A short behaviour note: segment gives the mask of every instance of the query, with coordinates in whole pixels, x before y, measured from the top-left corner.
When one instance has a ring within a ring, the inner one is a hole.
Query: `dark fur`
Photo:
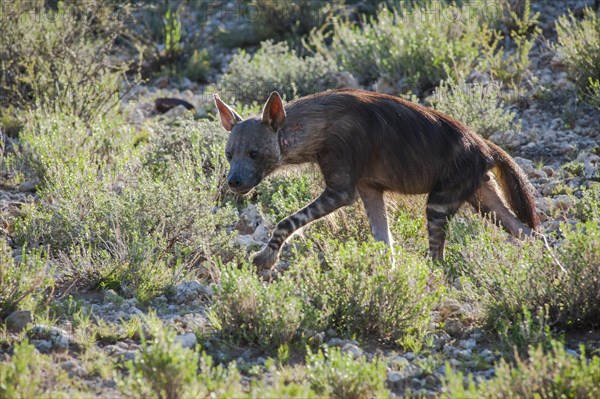
[[[326,188],[319,198],[302,210],[279,223],[268,246],[254,260],[259,267],[270,267],[276,260],[282,244],[297,229],[345,205],[353,203],[358,192],[365,204],[376,239],[391,242],[381,195],[386,191],[408,194],[428,194],[427,216],[432,257],[443,257],[444,229],[446,222],[466,200],[484,212],[495,211],[501,201],[485,204],[482,198],[503,197],[492,188],[484,187],[494,195],[476,195],[490,178],[488,171],[494,168],[496,180],[504,189],[509,204],[519,218],[533,230],[537,225],[535,206],[526,180],[513,160],[497,146],[483,139],[459,122],[445,114],[396,97],[362,90],[334,90],[301,98],[286,104],[284,113],[278,94],[274,93],[266,104],[262,118],[252,118],[242,121],[236,114],[231,117],[234,122],[226,149],[231,166],[229,182],[234,191],[245,193],[255,186],[267,175],[281,165],[315,162],[325,177]],[[217,99],[222,121],[228,108]],[[255,157],[250,160],[250,151]]]

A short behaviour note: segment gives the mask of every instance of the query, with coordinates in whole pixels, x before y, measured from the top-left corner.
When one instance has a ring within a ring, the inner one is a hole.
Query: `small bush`
[[[156,127],[147,145],[136,145],[137,136],[134,129],[119,122],[118,118],[98,120],[88,128],[79,119],[52,115],[39,116],[28,123],[23,132],[24,157],[37,171],[44,183],[38,192],[41,201],[26,210],[16,227],[16,242],[48,246],[51,254],[60,258],[62,264],[67,265],[66,277],[90,286],[116,289],[126,296],[132,295],[144,301],[161,292],[179,275],[198,263],[215,256],[232,257],[229,235],[225,228],[234,223],[235,211],[229,206],[219,204],[224,166],[221,141],[214,137],[212,124],[201,125],[181,122],[168,128]]]
[[[502,88],[500,83],[494,82],[487,84],[466,84],[463,79],[458,81],[450,80],[441,83],[429,99],[434,108],[447,114],[462,122],[473,129],[476,133],[486,138],[497,132],[502,132],[516,128],[513,122],[516,113],[503,109]]]
[[[51,271],[47,265],[45,257],[38,251],[29,251],[23,248],[21,264],[16,264],[12,256],[11,249],[3,238],[0,242],[0,318],[4,318],[14,311],[20,308],[34,308],[36,304],[43,303],[47,297],[54,282]]]
[[[80,2],[58,2],[56,7],[47,7],[45,1],[37,0],[30,2],[19,2],[16,7],[0,7],[0,18],[3,22],[0,28],[0,47],[3,53],[0,57],[0,88],[3,94],[0,104],[17,104],[21,107],[37,107],[50,112],[64,112],[88,121],[102,114],[117,104],[127,78],[125,74],[132,66],[132,62],[118,61],[113,55],[117,39],[126,32],[125,22],[130,15],[129,6],[120,6],[110,0],[99,0]]]
[[[361,245],[351,242],[343,244],[329,241],[325,245],[323,262],[318,253],[312,252],[307,257],[297,258],[295,263],[303,266],[293,269],[294,276],[303,296],[313,305],[315,313],[306,317],[314,324],[314,330],[325,330],[330,327],[347,336],[375,337],[379,339],[392,340],[410,336],[420,338],[427,328],[432,308],[439,298],[439,288],[426,261],[420,256],[411,255],[402,250],[396,254],[399,263],[394,266],[386,247],[379,243],[365,243]]]
[[[589,8],[584,11],[584,16],[582,20],[578,20],[572,13],[559,17],[556,23],[558,42],[553,48],[562,58],[567,66],[570,78],[574,81],[579,89],[581,98],[600,109],[600,21],[596,12]]]
[[[160,320],[151,315],[145,319],[144,328],[138,331],[142,339],[142,348],[134,360],[128,361],[126,365],[129,375],[117,379],[118,386],[122,393],[130,397],[153,397],[171,399],[194,397],[239,397],[242,391],[239,374],[234,363],[230,364],[228,369],[220,365],[215,366],[211,357],[204,354],[200,355],[198,349],[194,350],[182,347],[177,340],[175,331],[163,326]]]
[[[521,84],[530,64],[529,54],[542,30],[537,26],[540,13],[531,11],[531,0],[526,0],[522,2],[504,2],[505,20],[513,48],[500,46],[502,35],[496,31],[492,32],[488,37],[482,40],[482,55],[478,69],[483,72],[487,72],[494,78],[498,79],[514,88],[518,88]]]
[[[284,42],[276,43],[265,41],[254,55],[250,55],[243,50],[234,56],[225,75],[220,83],[222,91],[230,92],[235,99],[241,101],[265,101],[273,90],[277,90],[288,99],[324,90],[323,81],[331,72],[335,72],[337,68],[335,62],[327,60],[320,55],[300,57],[294,54]]]
[[[316,2],[312,0],[301,0],[290,2],[285,2],[266,0],[252,0],[250,7],[255,8],[257,17],[252,19],[252,28],[255,33],[261,40],[272,39],[277,39],[281,40],[298,38],[310,32],[313,28],[317,28],[323,25],[326,21],[336,10],[344,0],[337,0],[330,2]]]
[[[373,81],[383,77],[395,82],[399,80],[415,92],[419,92],[433,87],[440,81],[451,77],[456,79],[466,76],[476,64],[484,40],[490,36],[488,25],[497,16],[487,15],[472,3],[463,7],[439,2],[426,2],[420,5],[411,5],[404,3],[395,9],[383,8],[378,12],[376,17],[371,17],[361,27],[338,19],[333,22],[333,34],[330,47],[325,47],[326,36],[318,31],[313,34],[309,43],[320,53],[336,62],[345,70],[350,72],[365,82]]]
[[[296,337],[304,315],[302,309],[302,301],[296,294],[292,281],[286,279],[269,284],[261,281],[250,268],[246,267],[239,269],[228,267],[221,273],[221,283],[215,291],[214,303],[211,308],[213,324],[222,335],[231,339],[238,343],[256,345],[267,351],[273,352],[282,345],[288,344]]]
[[[41,356],[33,346],[26,341],[15,345],[13,355],[10,362],[4,362],[0,363],[0,396],[4,398],[15,398],[19,397],[26,398],[40,397],[44,393],[41,387],[42,379]]]
[[[574,213],[576,217],[583,221],[600,221],[600,184],[595,184],[583,192],[582,198],[575,202],[574,207]]]
[[[587,360],[583,346],[581,355],[575,356],[567,353],[563,345],[555,341],[552,345],[552,349],[547,353],[539,347],[537,349],[531,348],[526,359],[517,358],[514,366],[502,360],[495,370],[495,377],[490,380],[476,382],[470,375],[468,381],[464,382],[464,375],[460,372],[454,372],[448,367],[447,375],[444,384],[444,398],[503,398],[516,397],[531,398],[535,397],[546,398],[597,398],[600,394],[600,357],[594,356]]]
[[[205,82],[207,79],[210,66],[210,60],[209,55],[207,50],[200,51],[196,49],[186,63],[183,73],[184,75],[193,81],[200,82]]]
[[[314,354],[309,352],[306,359],[309,380],[312,388],[320,395],[334,398],[355,399],[362,399],[387,396],[390,392],[384,387],[387,374],[385,363],[381,362],[376,359],[372,362],[368,362],[364,356],[355,359],[351,353],[343,353],[339,348],[327,348],[323,351],[319,351]]]
[[[526,347],[527,342],[520,339],[530,336],[534,342],[546,335],[545,324],[560,328],[583,328],[597,325],[600,318],[599,308],[600,276],[600,227],[597,221],[590,221],[572,226],[562,225],[564,239],[560,246],[549,251],[541,240],[527,241],[518,246],[507,242],[503,231],[491,228],[485,229],[485,224],[478,220],[466,225],[457,223],[451,225],[447,258],[445,263],[453,269],[452,273],[460,276],[463,289],[460,293],[483,310],[485,322],[489,330],[504,335],[514,335],[523,342],[521,348]]]

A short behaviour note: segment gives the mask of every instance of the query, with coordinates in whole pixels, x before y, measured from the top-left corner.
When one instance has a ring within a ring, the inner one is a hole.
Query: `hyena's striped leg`
[[[427,224],[429,239],[429,246],[430,256],[435,260],[443,259],[444,255],[444,249],[446,233],[445,229],[449,220],[456,212],[459,208],[462,202],[456,200],[450,196],[446,196],[434,193],[430,193],[426,208]]]
[[[348,190],[340,191],[327,187],[319,197],[303,209],[279,222],[276,227],[268,244],[257,254],[253,257],[253,263],[259,270],[263,270],[271,268],[277,260],[280,250],[284,243],[295,231],[308,224],[320,218],[325,216],[339,208],[353,203],[355,195],[353,190]]]
[[[393,243],[388,225],[386,209],[382,191],[369,187],[361,187],[358,188],[358,192],[364,205],[371,227],[372,233],[376,241],[381,241],[388,245],[392,248]]]

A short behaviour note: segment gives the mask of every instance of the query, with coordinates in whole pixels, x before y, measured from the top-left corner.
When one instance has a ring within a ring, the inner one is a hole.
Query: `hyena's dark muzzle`
[[[246,194],[261,182],[262,178],[261,174],[257,171],[250,167],[250,165],[241,165],[236,163],[232,163],[227,179],[227,183],[232,192],[239,194]]]

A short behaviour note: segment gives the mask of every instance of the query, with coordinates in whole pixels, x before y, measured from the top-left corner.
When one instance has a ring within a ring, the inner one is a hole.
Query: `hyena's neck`
[[[278,132],[278,140],[280,148],[282,165],[291,164],[298,164],[315,161],[317,150],[318,136],[319,132],[309,128],[307,123],[298,118],[289,118],[285,127]]]

